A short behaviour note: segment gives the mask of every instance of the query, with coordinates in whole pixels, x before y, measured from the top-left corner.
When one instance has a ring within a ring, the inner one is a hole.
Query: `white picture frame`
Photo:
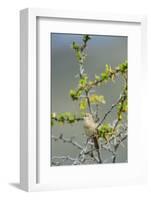
[[[75,188],[82,187],[94,187],[114,185],[122,185],[144,183],[147,177],[146,168],[146,158],[143,152],[145,152],[145,134],[144,132],[140,139],[138,135],[138,145],[141,145],[141,153],[139,149],[139,155],[144,155],[140,164],[138,162],[139,158],[137,157],[135,161],[129,164],[129,166],[121,165],[116,164],[116,168],[109,165],[102,166],[101,169],[97,166],[83,166],[79,168],[78,166],[64,167],[59,167],[56,171],[44,166],[48,164],[47,157],[40,161],[39,156],[43,155],[47,148],[43,151],[44,142],[39,145],[38,125],[39,121],[38,101],[39,95],[38,90],[39,84],[37,76],[38,76],[37,66],[39,61],[37,48],[38,46],[38,39],[37,35],[38,27],[37,22],[38,18],[44,18],[51,21],[53,19],[61,20],[63,24],[65,20],[72,22],[72,21],[91,22],[90,26],[94,23],[99,23],[101,22],[113,24],[119,24],[122,26],[126,24],[126,29],[121,30],[121,34],[130,27],[133,29],[133,27],[138,26],[139,40],[134,42],[139,44],[139,52],[136,56],[139,60],[133,62],[132,55],[131,55],[134,50],[129,53],[129,58],[131,62],[131,65],[137,63],[139,66],[134,80],[137,84],[137,91],[141,88],[138,86],[140,75],[144,72],[143,68],[146,67],[146,47],[147,43],[146,38],[147,31],[146,26],[146,16],[130,16],[106,14],[78,12],[66,11],[55,11],[47,9],[25,9],[20,11],[20,182],[21,188],[27,191],[33,191],[46,190]],[[132,88],[129,94],[133,96],[131,105],[133,105],[136,99],[132,93],[134,88],[136,85],[132,86],[132,76],[135,72],[135,70],[131,69],[130,82]],[[94,178],[90,176],[88,182],[87,175],[93,169],[98,177]],[[49,74],[50,70],[47,62],[46,67],[42,69],[44,71],[44,75]],[[145,124],[141,121],[142,127],[137,128],[137,132],[141,133]],[[141,90],[139,92],[141,99],[141,93],[143,90],[145,79],[142,79]],[[48,98],[47,103],[50,101],[50,94],[46,92],[44,95]],[[98,175],[99,169],[103,172],[102,177]],[[139,116],[143,112],[141,108],[139,110]],[[130,124],[134,118],[130,116]],[[68,172],[68,178],[61,174],[66,174]],[[136,109],[132,109],[133,116]],[[48,115],[46,116],[47,123],[49,120]],[[137,102],[140,107],[141,100]],[[48,175],[48,170],[53,171]],[[133,150],[132,154],[137,153]],[[125,174],[122,178],[121,173]],[[44,141],[49,137],[42,139]],[[53,25],[49,25],[50,29]],[[50,77],[46,77],[47,81]],[[130,140],[134,140],[133,136]],[[137,144],[134,148],[138,148]],[[108,174],[103,176],[105,172]],[[55,173],[58,174],[56,177]],[[41,146],[41,151],[39,146]],[[135,169],[137,165],[137,169]],[[115,177],[115,173],[117,173]],[[134,39],[134,32],[133,37]]]

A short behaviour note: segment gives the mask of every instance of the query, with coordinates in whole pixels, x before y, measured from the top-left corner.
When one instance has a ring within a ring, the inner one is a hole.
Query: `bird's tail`
[[[99,162],[100,163],[102,163],[102,160],[99,149],[98,137],[95,135],[93,137],[94,145],[98,154]]]
[[[94,145],[97,150],[99,149],[99,145],[97,136],[94,135],[93,137]]]

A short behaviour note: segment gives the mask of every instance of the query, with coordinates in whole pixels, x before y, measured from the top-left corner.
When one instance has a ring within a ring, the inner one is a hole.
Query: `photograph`
[[[51,78],[50,82],[51,86],[50,119],[50,125],[51,129],[50,136],[50,167],[78,165],[105,164],[128,163],[128,36],[110,35],[104,35],[66,33],[60,33],[54,32],[50,34],[50,64]]]

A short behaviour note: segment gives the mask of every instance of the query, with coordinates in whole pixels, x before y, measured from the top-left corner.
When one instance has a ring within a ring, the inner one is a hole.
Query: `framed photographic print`
[[[121,185],[143,183],[146,181],[146,164],[145,141],[146,136],[144,119],[142,117],[143,109],[142,102],[144,102],[143,94],[145,83],[146,51],[146,18],[143,16],[122,16],[96,13],[92,14],[88,13],[60,12],[43,9],[25,9],[20,12],[21,19],[20,24],[21,35],[20,40],[21,44],[20,97],[21,101],[20,108],[21,113],[20,128],[21,137],[20,148],[20,180],[22,189],[29,191],[48,190],[69,188],[96,187],[112,185]]]

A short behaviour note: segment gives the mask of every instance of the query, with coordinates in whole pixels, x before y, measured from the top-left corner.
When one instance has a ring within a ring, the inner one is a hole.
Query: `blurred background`
[[[50,46],[51,50],[51,76],[52,80],[51,84],[51,112],[74,112],[78,113],[79,109],[78,103],[72,101],[69,95],[69,90],[77,87],[78,83],[78,79],[75,75],[79,73],[79,65],[76,59],[74,51],[71,47],[73,40],[77,43],[81,44],[82,42],[83,35],[76,34],[56,33],[51,33],[51,42]],[[93,80],[95,75],[96,74],[100,75],[105,69],[105,65],[109,64],[114,67],[128,59],[127,58],[127,48],[128,38],[124,36],[116,36],[94,35],[90,35],[91,39],[92,40],[88,40],[86,54],[87,52],[87,57],[84,65],[85,71],[89,76],[89,78]],[[114,83],[110,81],[98,88],[96,90],[99,95],[104,95],[107,104],[102,104],[100,108],[100,117],[103,117],[105,113],[118,98],[122,90],[123,85],[121,77],[119,76]],[[72,125],[66,124],[62,126],[55,125],[51,130],[51,134],[58,137],[61,133],[68,138],[75,137],[75,140],[80,144],[84,144],[86,139],[84,135],[83,122],[79,122]],[[58,141],[51,140],[51,157],[56,156],[64,156],[69,155],[75,158],[79,150],[71,144],[65,143]],[[119,146],[118,153],[116,162],[127,162],[127,141],[124,141],[125,148]],[[112,123],[116,118],[116,109],[107,117],[106,122]],[[107,152],[103,152],[104,158],[108,164],[111,162],[111,154]],[[71,164],[69,161],[65,164]]]

